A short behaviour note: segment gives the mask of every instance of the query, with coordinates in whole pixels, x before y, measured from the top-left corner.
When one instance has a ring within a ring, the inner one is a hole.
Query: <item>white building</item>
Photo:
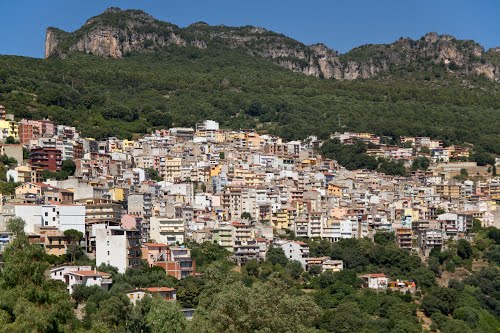
[[[117,268],[119,273],[124,273],[128,267],[138,266],[140,263],[141,254],[140,245],[140,236],[135,230],[125,230],[118,227],[109,227],[102,224],[100,225],[95,225],[96,255],[96,265],[100,266],[101,264],[110,265]]]
[[[65,277],[69,272],[82,271],[91,271],[93,267],[89,266],[61,266],[50,269],[50,279],[65,282]]]
[[[294,260],[299,261],[304,269],[306,269],[307,262],[307,258],[309,258],[309,247],[306,243],[295,241],[283,240],[276,241],[273,245],[282,249],[286,257],[290,260]]]
[[[388,285],[388,279],[385,274],[367,274],[360,277],[363,279],[363,287],[372,289],[377,290],[383,289],[387,289]]]
[[[5,220],[16,217],[21,218],[26,222],[25,228],[25,232],[30,233],[36,232],[36,226],[54,227],[58,228],[61,232],[71,229],[77,230],[83,233],[85,232],[85,206],[77,205],[52,204],[44,205],[20,204],[6,204],[3,208],[3,216]]]
[[[157,216],[150,218],[150,237],[158,243],[165,243],[169,245],[180,244],[184,243],[185,237],[185,226],[184,219],[180,218],[172,218]]]
[[[108,290],[112,282],[110,274],[93,270],[87,271],[71,271],[66,273],[66,277],[65,281],[70,295],[74,290],[77,285],[82,285],[87,287],[98,286],[104,290]]]

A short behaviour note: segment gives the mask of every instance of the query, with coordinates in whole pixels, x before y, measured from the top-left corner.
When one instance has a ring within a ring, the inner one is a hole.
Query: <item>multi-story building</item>
[[[140,236],[138,232],[134,230],[126,230],[119,227],[109,227],[102,225],[95,230],[96,256],[96,263],[98,267],[102,264],[109,265],[116,267],[119,273],[125,273],[127,268],[140,266],[142,254],[140,244]]]
[[[44,170],[48,170],[54,172],[62,170],[62,155],[60,150],[55,148],[36,148],[31,150],[30,161],[30,165],[41,168]]]
[[[6,220],[16,217],[21,218],[25,221],[25,232],[30,233],[35,233],[38,227],[51,227],[56,228],[60,231],[63,232],[70,229],[74,229],[83,233],[85,230],[85,207],[80,205],[46,204],[25,204],[7,203],[3,207],[2,217]]]
[[[159,216],[154,216],[150,218],[150,238],[156,242],[165,243],[169,245],[180,244],[184,243],[185,237],[185,224],[183,218],[171,218]]]
[[[115,203],[110,200],[101,198],[90,198],[88,199],[82,199],[78,200],[80,204],[84,205],[85,209],[85,232],[86,248],[88,253],[95,253],[96,249],[95,236],[96,238],[95,228],[99,226],[120,226],[121,218],[123,207],[120,205]]]
[[[302,242],[294,241],[283,240],[279,240],[272,245],[282,249],[286,257],[290,260],[294,260],[299,261],[305,270],[307,265],[307,260],[309,257],[309,247],[306,243]]]
[[[80,285],[88,287],[97,286],[104,290],[108,290],[112,283],[111,275],[108,273],[101,272],[94,270],[85,271],[83,270],[79,270],[75,271],[71,271],[65,274],[65,284],[66,282],[68,293],[72,294],[76,286]]]
[[[398,245],[401,249],[408,250],[412,250],[413,246],[413,233],[411,228],[400,228],[396,229],[396,240]]]
[[[429,255],[430,251],[434,248],[442,249],[443,243],[443,234],[442,230],[438,229],[427,229],[420,232],[418,240],[419,240],[419,245],[421,250],[424,255]]]
[[[177,157],[168,157],[165,161],[165,170],[164,179],[165,181],[175,183],[180,181],[182,177],[181,169],[182,165],[182,159]]]

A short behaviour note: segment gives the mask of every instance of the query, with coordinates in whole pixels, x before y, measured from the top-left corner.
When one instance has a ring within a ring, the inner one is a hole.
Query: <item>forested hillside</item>
[[[467,142],[473,143],[492,153],[500,154],[500,111],[499,84],[480,76],[460,78],[451,75],[443,66],[429,63],[423,67],[396,68],[374,79],[347,81],[323,80],[288,71],[272,63],[237,50],[222,47],[202,49],[188,46],[172,46],[167,49],[149,54],[132,54],[122,59],[105,59],[90,55],[74,54],[64,59],[34,59],[10,56],[0,56],[0,103],[18,117],[35,118],[49,117],[56,122],[74,125],[86,135],[98,138],[109,136],[132,137],[134,133],[146,133],[155,128],[174,126],[191,126],[202,119],[213,119],[230,128],[256,127],[263,131],[281,135],[288,139],[301,138],[313,134],[325,138],[332,132],[345,130],[368,131],[387,136],[410,135],[426,135],[442,139],[450,143]]]
[[[326,255],[344,261],[345,269],[339,272],[322,272],[319,265],[305,273],[299,261],[289,260],[280,248],[269,248],[265,261],[250,260],[239,272],[228,259],[230,253],[214,243],[189,244],[201,275],[177,281],[160,268],[138,267],[120,275],[114,267],[102,266],[98,269],[110,273],[114,283],[108,292],[96,287],[77,286],[71,296],[66,292],[64,283],[48,279],[43,272],[52,264],[69,261],[69,256],[48,256],[40,246],[30,244],[23,230],[23,220],[14,219],[9,221],[9,229],[16,236],[3,253],[4,268],[0,273],[0,332],[131,332],[159,333],[163,332],[192,333],[311,332],[327,332],[414,333],[436,331],[443,333],[498,333],[500,308],[499,231],[494,228],[479,228],[473,245],[465,240],[451,241],[445,251],[432,251],[428,265],[421,262],[420,258],[396,247],[394,233],[376,233],[374,243],[368,239],[344,239],[336,243],[308,240],[312,256]],[[415,293],[395,291],[377,292],[362,288],[359,274],[383,272],[393,279],[412,279],[419,289]],[[133,305],[125,292],[139,288],[159,286],[175,287],[177,291],[177,302],[166,302],[159,298],[146,297]],[[446,288],[438,286],[435,276],[441,276],[443,271],[454,272],[456,268],[468,273],[466,278],[450,280]],[[181,308],[195,308],[194,319],[189,323],[180,312]],[[79,252],[77,259],[89,263]],[[482,262],[482,269],[473,268]]]

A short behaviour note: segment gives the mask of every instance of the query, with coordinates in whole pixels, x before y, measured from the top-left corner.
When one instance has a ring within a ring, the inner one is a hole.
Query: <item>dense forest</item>
[[[48,256],[40,247],[30,244],[23,230],[24,221],[15,218],[7,225],[15,238],[7,247],[3,255],[4,263],[0,276],[0,332],[214,332],[277,332],[347,332],[414,333],[438,330],[443,333],[467,332],[498,333],[500,310],[500,279],[499,260],[500,234],[498,229],[475,227],[476,241],[471,244],[465,240],[451,241],[445,251],[433,251],[427,265],[418,257],[396,247],[394,233],[376,233],[374,242],[368,239],[346,239],[336,243],[308,240],[312,257],[326,255],[344,261],[344,270],[336,273],[324,272],[314,266],[305,273],[299,261],[289,261],[280,248],[270,248],[265,260],[259,263],[254,259],[239,269],[229,261],[229,253],[215,243],[189,244],[201,274],[178,281],[166,275],[163,269],[142,267],[127,270],[126,274],[118,274],[114,267],[101,266],[98,270],[110,272],[114,282],[109,292],[96,287],[77,286],[71,298],[62,282],[49,280],[44,273],[51,265],[77,259],[76,263],[93,263],[76,252],[66,257]],[[375,292],[361,288],[360,273],[386,273],[392,279],[412,279],[419,287],[416,293],[402,293],[397,291]],[[177,288],[177,303],[147,297],[133,305],[125,293],[136,288],[168,286]],[[467,272],[466,278],[443,280],[444,272],[451,274],[459,269]],[[195,308],[193,321],[186,321],[180,308]]]
[[[489,153],[500,154],[500,111],[499,84],[480,76],[452,77],[446,67],[429,62],[417,64],[413,67],[395,68],[372,79],[349,81],[322,80],[289,71],[269,62],[237,50],[223,47],[202,49],[187,46],[183,47],[171,46],[167,49],[147,54],[130,54],[122,59],[103,59],[91,55],[73,54],[64,59],[37,59],[9,56],[0,56],[0,103],[19,118],[37,118],[48,117],[58,123],[74,125],[86,136],[101,138],[109,136],[130,137],[159,128],[173,126],[192,126],[202,119],[213,119],[220,122],[224,127],[233,129],[255,127],[261,131],[277,134],[289,139],[303,138],[311,134],[324,138],[336,131],[367,131],[386,136],[423,135],[441,139],[448,143],[472,143]]]

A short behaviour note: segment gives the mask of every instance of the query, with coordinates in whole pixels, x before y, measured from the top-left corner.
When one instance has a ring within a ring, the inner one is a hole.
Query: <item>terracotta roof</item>
[[[70,274],[82,276],[101,276],[101,277],[105,276],[109,276],[110,274],[108,273],[96,271],[90,270],[92,271],[71,271],[66,274]]]
[[[143,288],[143,290],[154,293],[155,292],[168,292],[175,291],[176,289],[168,287],[151,287],[149,288]]]
[[[381,273],[377,273],[373,274],[368,274],[361,276],[364,277],[373,277],[373,278],[377,277],[381,277],[385,278],[386,276],[385,274]]]
[[[163,243],[143,243],[142,245],[146,246],[147,247],[168,247],[168,245]]]

